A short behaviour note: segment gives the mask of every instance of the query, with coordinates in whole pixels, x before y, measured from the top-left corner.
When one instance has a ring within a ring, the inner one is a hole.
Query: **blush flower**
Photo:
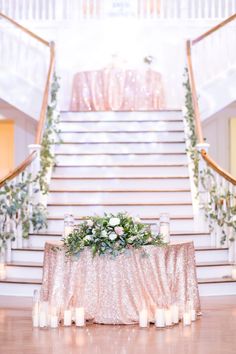
[[[123,227],[116,226],[114,229],[115,233],[120,236],[124,234],[124,230]]]

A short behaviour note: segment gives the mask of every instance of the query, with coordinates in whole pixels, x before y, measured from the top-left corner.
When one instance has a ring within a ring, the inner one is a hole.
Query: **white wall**
[[[15,136],[15,154],[14,158],[15,166],[19,165],[29,154],[28,149],[28,145],[34,142],[36,127],[36,122],[30,117],[15,108],[2,100],[0,100],[0,119],[9,119],[13,120],[15,124],[14,128]]]
[[[203,122],[203,134],[210,146],[209,152],[211,157],[217,162],[220,166],[230,172],[230,125],[229,123],[231,118],[236,117],[236,101],[223,110],[218,112]]]

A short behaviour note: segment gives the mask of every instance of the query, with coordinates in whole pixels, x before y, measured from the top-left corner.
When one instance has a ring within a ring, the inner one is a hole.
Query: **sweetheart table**
[[[173,244],[164,247],[150,246],[144,246],[138,249],[130,249],[114,258],[107,255],[93,257],[90,249],[86,249],[80,253],[78,259],[74,260],[67,256],[62,243],[55,243],[47,242],[45,248],[43,278],[41,293],[41,301],[47,301],[53,306],[63,309],[73,307],[84,307],[86,319],[96,323],[111,324],[132,324],[138,322],[140,309],[145,305],[149,312],[149,319],[154,318],[155,309],[159,307],[166,308],[174,304],[178,304],[181,315],[187,301],[191,301],[196,312],[200,313],[200,302],[196,275],[194,246],[192,242]]]

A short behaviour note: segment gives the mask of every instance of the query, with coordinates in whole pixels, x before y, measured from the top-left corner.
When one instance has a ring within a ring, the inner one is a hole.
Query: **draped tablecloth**
[[[127,70],[115,68],[106,68],[102,70],[79,72],[74,76],[71,103],[71,111],[121,111],[158,110],[164,108],[164,98],[161,75],[160,73],[151,69],[139,70]]]
[[[82,252],[77,260],[73,260],[65,255],[65,251],[61,243],[46,243],[45,248],[43,280],[41,291],[41,301],[48,301],[53,305],[63,309],[71,307],[85,307],[86,319],[90,319],[97,323],[112,324],[131,324],[138,321],[139,312],[145,304],[149,311],[149,317],[154,318],[155,307],[168,307],[173,303],[177,303],[182,314],[185,305],[188,300],[192,301],[193,305],[198,313],[200,309],[200,305],[195,266],[195,255],[193,242],[167,245],[166,247],[146,246],[139,249],[132,249],[113,258],[107,255],[93,257],[90,249],[86,249]]]

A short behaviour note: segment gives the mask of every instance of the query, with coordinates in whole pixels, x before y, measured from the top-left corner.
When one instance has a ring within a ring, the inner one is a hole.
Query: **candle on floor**
[[[236,280],[236,265],[233,265],[232,268],[232,279]]]
[[[194,307],[193,301],[190,301],[190,309],[191,317],[191,321],[195,321],[196,319],[196,311]]]
[[[164,313],[165,315],[165,325],[167,326],[171,326],[172,324],[172,314],[170,309],[165,309]]]
[[[58,326],[59,320],[56,307],[51,307],[50,314],[50,327],[53,328],[57,328]]]
[[[161,328],[165,327],[165,322],[164,309],[162,308],[157,308],[155,312],[155,325],[157,328]]]
[[[39,325],[39,293],[37,289],[35,289],[33,294],[33,298],[32,313],[32,319],[33,327],[38,327]]]
[[[45,302],[45,301],[39,304],[39,327],[44,328],[42,327],[47,327],[48,323],[48,302]]]
[[[139,326],[142,328],[148,327],[148,312],[146,308],[143,308],[139,313]]]
[[[64,313],[64,326],[71,326],[72,322],[72,312],[69,308],[68,310],[65,310]]]
[[[76,308],[76,320],[75,318],[76,326],[77,326],[81,327],[85,325],[85,317],[84,308],[82,307],[78,307],[80,308]]]
[[[183,324],[184,326],[191,325],[191,316],[190,312],[184,312],[183,315]]]
[[[5,263],[0,263],[0,280],[2,280],[6,279],[6,268]]]
[[[172,317],[172,321],[174,324],[178,324],[179,322],[179,309],[178,305],[175,304],[171,305],[171,309],[170,307]]]

